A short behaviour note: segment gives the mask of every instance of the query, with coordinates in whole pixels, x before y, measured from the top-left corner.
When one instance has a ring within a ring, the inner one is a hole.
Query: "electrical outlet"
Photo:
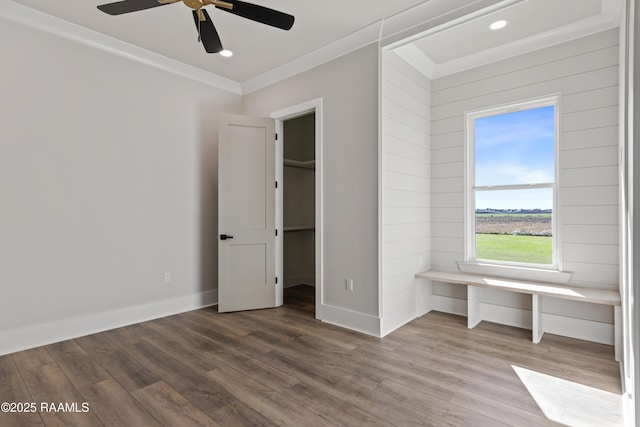
[[[164,275],[164,279],[165,283],[167,283],[171,282],[171,272],[165,272]]]
[[[353,279],[346,279],[346,290],[352,292],[353,292]]]

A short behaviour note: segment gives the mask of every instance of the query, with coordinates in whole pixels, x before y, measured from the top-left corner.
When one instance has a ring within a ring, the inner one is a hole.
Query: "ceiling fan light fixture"
[[[490,24],[489,28],[492,30],[498,30],[503,28],[507,25],[507,21],[505,20],[497,20]]]
[[[219,54],[224,57],[229,57],[233,56],[233,52],[229,50],[225,49],[221,51],[220,50]]]
[[[243,18],[284,30],[288,30],[292,27],[295,20],[294,16],[263,6],[238,0],[122,0],[96,6],[99,10],[110,15],[119,15],[139,11],[169,4],[181,2],[191,9],[198,36],[198,40],[202,45],[207,53],[213,54],[218,53],[225,57],[229,57],[233,55],[230,51],[224,50],[217,31],[208,13],[204,7],[211,4],[216,8]]]

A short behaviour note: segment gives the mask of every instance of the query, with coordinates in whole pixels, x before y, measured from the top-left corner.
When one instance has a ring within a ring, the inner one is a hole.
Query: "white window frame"
[[[493,267],[503,275],[505,270],[514,269],[562,271],[562,253],[560,245],[561,240],[560,236],[561,232],[559,224],[561,217],[561,204],[559,199],[560,177],[560,95],[556,94],[545,97],[522,101],[472,111],[465,113],[465,227],[465,264],[486,267],[490,272]],[[537,108],[553,105],[555,122],[554,129],[554,183],[535,183],[515,185],[475,186],[475,119]],[[512,262],[493,260],[478,260],[475,256],[475,196],[476,190],[504,190],[535,189],[537,188],[551,188],[553,192],[552,233],[552,264],[539,264]],[[506,273],[510,275],[519,275],[517,270]]]

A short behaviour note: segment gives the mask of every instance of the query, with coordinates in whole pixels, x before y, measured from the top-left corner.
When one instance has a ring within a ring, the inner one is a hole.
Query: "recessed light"
[[[488,27],[492,30],[498,30],[503,28],[507,25],[507,21],[505,20],[499,20],[494,22]]]
[[[233,56],[233,52],[225,49],[225,50],[220,51],[219,54],[224,57],[229,57]]]

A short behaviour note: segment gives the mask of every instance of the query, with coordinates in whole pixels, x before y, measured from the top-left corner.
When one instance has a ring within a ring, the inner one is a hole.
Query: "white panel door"
[[[275,122],[271,119],[232,115],[222,115],[219,122],[218,197],[218,210],[219,312],[246,310],[276,307],[275,246]]]

